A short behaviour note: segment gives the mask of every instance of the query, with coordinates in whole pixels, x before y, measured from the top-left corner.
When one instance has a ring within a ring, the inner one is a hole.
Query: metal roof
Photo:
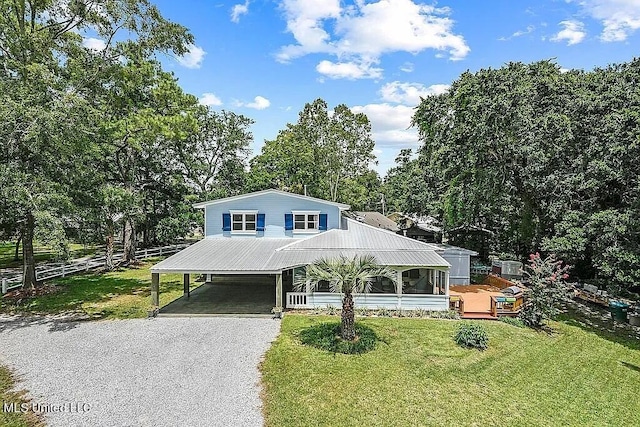
[[[222,274],[244,273],[271,274],[296,266],[309,264],[322,258],[335,257],[341,254],[352,256],[370,254],[374,256],[379,264],[393,266],[449,267],[449,263],[436,252],[441,250],[432,245],[401,236],[391,232],[347,219],[345,223],[345,229],[335,229],[302,239],[279,238],[230,237],[206,238],[153,266],[150,270],[155,273],[182,272]]]
[[[266,272],[270,271],[266,264],[277,248],[291,242],[291,238],[266,238],[244,237],[222,237],[218,238],[206,238],[201,240],[178,253],[152,266],[151,271],[156,273],[177,272],[209,273],[238,272]]]
[[[402,236],[390,231],[371,226],[345,217],[344,225],[344,229],[333,229],[323,233],[304,239],[293,242],[278,250],[301,249],[359,249],[382,250],[426,250],[437,251],[440,249],[432,245]]]
[[[372,211],[356,211],[352,213],[354,213],[356,217],[355,219],[366,224],[380,228],[385,229],[396,232],[400,230],[397,223],[378,212]]]
[[[396,266],[437,267],[445,268],[450,267],[450,264],[435,252],[426,250],[420,251],[414,250],[392,251],[360,250],[341,250],[333,249],[331,250],[290,250],[276,251],[270,260],[269,265],[274,269],[283,269],[310,264],[324,258],[333,258],[343,255],[349,258],[365,255],[373,255],[379,265]]]
[[[468,249],[456,246],[443,243],[430,243],[434,246],[441,249],[445,253],[456,253],[468,255],[473,256],[478,256],[478,252]]]
[[[278,194],[301,199],[319,202],[335,206],[343,210],[349,209],[350,205],[329,201],[317,198],[274,189],[268,189],[250,193],[208,201],[197,203],[192,206],[196,208],[203,208],[208,205],[210,205],[253,197],[264,194]]]

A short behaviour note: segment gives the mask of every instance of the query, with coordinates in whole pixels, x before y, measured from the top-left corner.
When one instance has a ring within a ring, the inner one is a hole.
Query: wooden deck
[[[481,285],[456,285],[450,287],[450,299],[452,308],[460,312],[462,319],[490,319],[494,320],[501,316],[515,316],[520,312],[519,308],[522,303],[522,297],[516,298],[516,302],[508,302],[498,301],[504,297],[500,287],[487,284]]]

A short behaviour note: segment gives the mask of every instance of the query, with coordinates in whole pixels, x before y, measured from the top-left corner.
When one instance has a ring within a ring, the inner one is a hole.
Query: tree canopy
[[[631,283],[640,281],[640,240],[639,170],[636,164],[640,154],[640,59],[587,72],[578,70],[563,72],[554,61],[542,61],[530,64],[510,63],[500,68],[463,73],[444,94],[425,97],[416,110],[412,123],[417,127],[422,145],[416,159],[400,156],[398,166],[387,176],[386,191],[399,210],[432,214],[442,219],[446,230],[462,226],[475,226],[494,231],[492,249],[498,253],[509,253],[523,258],[539,249],[556,252],[563,259],[575,266],[573,273],[582,278],[599,278],[612,287],[629,287]],[[416,185],[420,196],[408,197],[405,179],[424,182]]]

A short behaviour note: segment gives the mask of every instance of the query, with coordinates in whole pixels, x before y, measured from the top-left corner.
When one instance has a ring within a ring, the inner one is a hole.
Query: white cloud
[[[244,4],[237,4],[232,7],[231,12],[231,21],[235,23],[239,22],[241,16],[247,14],[249,10],[249,0],[246,0]]]
[[[317,65],[316,70],[321,74],[333,79],[337,79],[344,78],[352,80],[354,79],[369,78],[377,79],[382,77],[382,68],[374,68],[371,63],[357,62],[341,62],[335,63],[327,60],[323,60]]]
[[[362,106],[355,106],[350,109],[354,112],[366,114],[372,125],[372,133],[377,146],[382,147],[386,146],[411,145],[418,145],[418,136],[415,129],[409,128],[411,124],[411,119],[414,113],[414,108],[403,105],[393,105],[386,103],[380,104],[369,104]]]
[[[82,42],[82,46],[88,49],[96,52],[100,52],[104,50],[106,48],[106,44],[103,40],[95,38],[84,38]]]
[[[235,102],[236,106],[243,107],[251,108],[253,109],[262,110],[267,108],[271,105],[270,101],[266,98],[261,96],[255,96],[254,101],[249,103],[245,103],[238,101]]]
[[[195,69],[200,68],[202,62],[206,53],[203,49],[199,47],[194,45],[190,45],[189,50],[186,54],[178,58],[177,59],[178,63],[185,67]]]
[[[506,41],[511,39],[514,38],[520,37],[531,33],[535,30],[535,26],[531,25],[528,25],[525,30],[519,30],[514,32],[511,36],[507,37],[501,37],[497,40],[502,41]]]
[[[341,7],[340,0],[283,0],[282,4],[287,22],[287,29],[293,36],[297,43],[282,47],[277,56],[278,61],[285,62],[312,53],[324,53],[338,58],[338,64],[378,64],[382,55],[393,52],[408,52],[416,54],[427,49],[432,49],[448,53],[451,60],[459,60],[464,58],[470,50],[463,37],[453,32],[454,21],[449,18],[449,9],[415,3],[411,0],[380,0],[368,3],[362,0],[357,0],[354,5]],[[352,71],[333,73],[338,76],[344,74],[345,78],[371,78],[371,72],[359,73]],[[322,61],[317,68],[328,69],[330,64],[336,64],[329,61]]]
[[[444,93],[449,89],[449,85],[441,84],[432,85],[427,87],[419,83],[404,83],[397,81],[385,84],[380,90],[381,99],[386,102],[390,102],[411,105],[418,105],[422,98],[431,95],[438,95]]]
[[[199,99],[199,103],[200,105],[209,106],[219,106],[223,104],[220,98],[215,95],[216,94],[210,93],[203,93],[201,97]]]
[[[567,20],[559,23],[560,26],[565,27],[555,35],[551,40],[556,42],[567,41],[567,45],[572,45],[577,44],[583,41],[586,35],[584,28],[584,24],[582,22],[575,20]]]
[[[597,20],[601,21],[603,28],[600,38],[604,42],[624,41],[634,32],[640,28],[640,0],[581,0],[577,2],[590,16]]]
[[[409,73],[413,72],[414,70],[414,64],[410,62],[405,62],[405,63],[401,65],[399,69],[404,72]]]

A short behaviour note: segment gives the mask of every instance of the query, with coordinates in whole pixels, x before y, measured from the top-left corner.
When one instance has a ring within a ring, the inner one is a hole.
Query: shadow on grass
[[[634,371],[639,372],[640,372],[640,367],[637,366],[630,363],[624,361],[620,361],[621,364],[626,367]]]
[[[588,332],[593,333],[604,339],[617,343],[634,350],[640,350],[640,338],[639,331],[630,325],[616,322],[611,319],[609,313],[605,308],[597,307],[589,303],[584,303],[577,301],[568,301],[564,312],[558,316],[557,320],[571,326],[576,326]]]
[[[150,293],[149,282],[141,279],[117,277],[111,273],[103,275],[99,274],[76,276],[56,281],[57,292],[32,298],[27,298],[19,300],[8,298],[0,299],[0,312],[11,315],[16,315],[19,319],[13,322],[14,326],[27,326],[34,323],[53,323],[52,330],[63,330],[74,326],[68,325],[69,321],[87,320],[104,318],[114,315],[124,317],[144,317],[146,301]],[[32,320],[22,319],[24,315],[39,315],[39,314],[50,315],[40,320],[37,316]],[[131,298],[123,304],[113,303],[116,298]],[[161,291],[167,291],[173,284],[169,282],[161,285]]]

